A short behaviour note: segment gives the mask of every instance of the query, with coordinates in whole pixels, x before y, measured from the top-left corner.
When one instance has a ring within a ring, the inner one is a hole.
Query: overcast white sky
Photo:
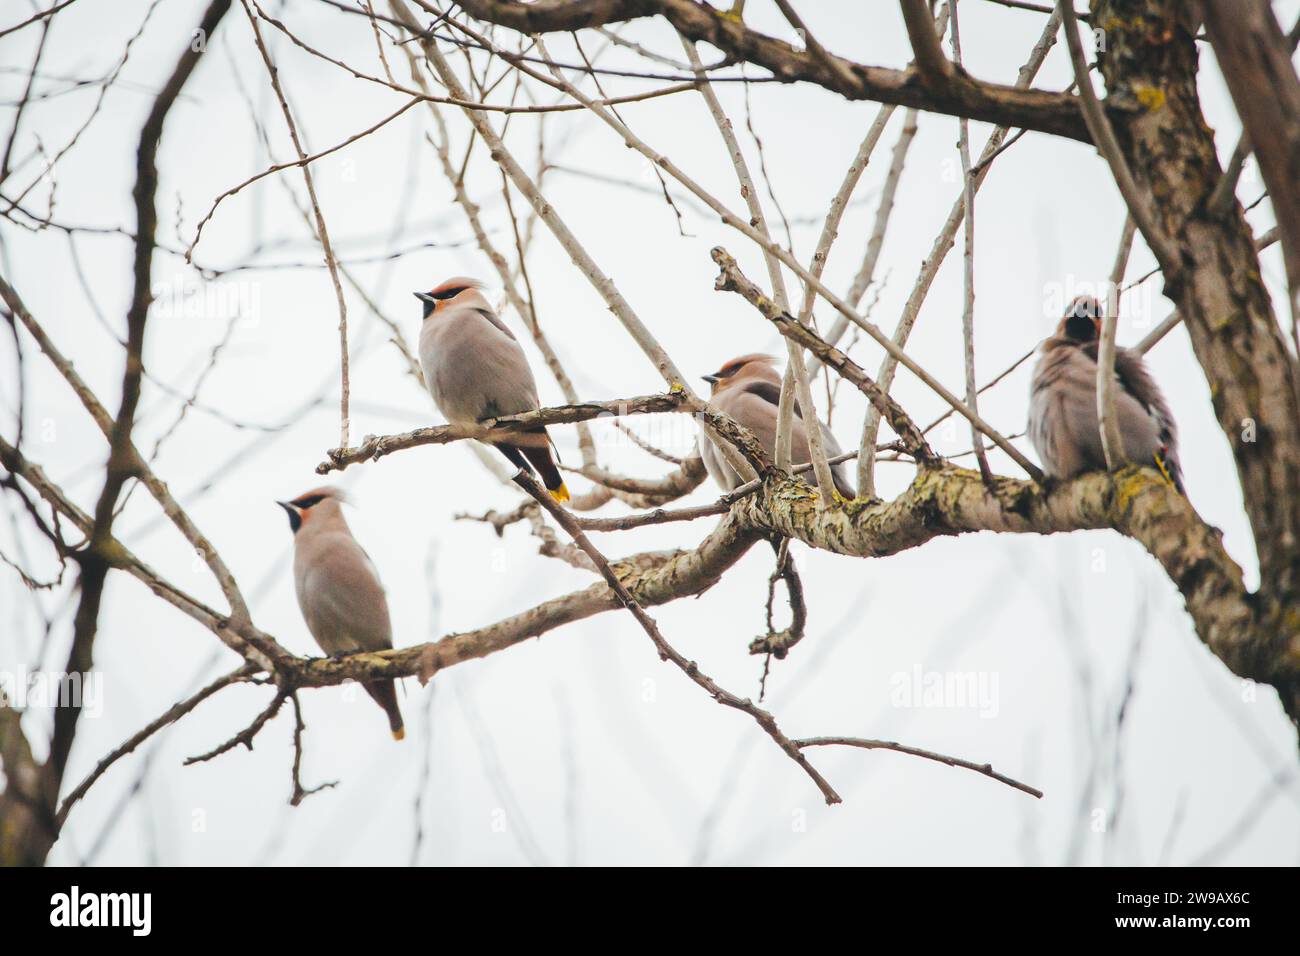
[[[811,757],[846,801],[834,808],[748,718],[720,708],[658,656],[630,616],[608,613],[403,689],[408,739],[391,743],[379,710],[353,687],[305,691],[306,781],[340,784],[289,809],[292,718],[287,709],[245,750],[190,768],[181,761],[228,738],[270,700],[266,688],[229,689],[112,770],[75,811],[50,860],[134,863],[641,863],[1294,863],[1300,850],[1300,793],[1293,731],[1271,689],[1245,687],[1199,644],[1174,588],[1140,547],[1107,531],[1050,537],[977,535],[938,541],[886,560],[853,560],[794,546],[810,604],[809,636],[770,675],[768,704],[791,736],[852,735],[892,739],[985,762],[1046,791],[1041,802],[975,774],[887,752],[813,750]],[[289,527],[274,502],[320,483],[313,466],[338,442],[336,309],[330,280],[285,188],[304,194],[294,169],[250,187],[220,206],[195,254],[204,265],[281,264],[201,284],[177,255],[157,254],[158,285],[201,295],[198,310],[154,309],[146,361],[154,376],[189,391],[238,304],[241,318],[200,400],[243,424],[288,426],[271,437],[192,409],[156,467],[235,571],[260,625],[297,653],[315,653],[292,594]],[[592,116],[573,111],[544,121],[553,164],[544,193],[685,372],[703,375],[737,353],[784,350],[770,326],[737,296],[714,292],[710,247],[724,243],[754,280],[767,281],[754,247],[686,201],[684,238],[647,165]],[[453,516],[516,503],[464,446],[415,448],[339,477],[358,502],[348,517],[386,582],[399,647],[475,628],[591,582],[590,576],[541,555],[524,526],[494,532]],[[1110,272],[1124,213],[1104,164],[1091,148],[1030,133],[997,160],[976,204],[978,378],[997,374],[1050,330],[1060,301]],[[335,246],[413,347],[421,314],[410,294],[455,273],[494,278],[423,137],[432,125],[422,107],[315,166],[317,188]],[[246,85],[266,118],[277,162],[289,158],[289,143],[241,9],[231,11],[167,122],[161,157],[160,242],[183,249],[215,196],[268,165],[239,88]],[[111,578],[95,652],[103,712],[82,722],[67,780],[78,781],[103,755],[197,685],[238,662],[205,631],[120,574]],[[111,408],[121,373],[120,333],[130,293],[130,242],[117,235],[77,237],[84,288],[62,231],[29,232],[0,222],[4,273]],[[206,3],[159,2],[99,116],[56,169],[55,219],[82,226],[131,227],[135,140],[146,110]],[[810,257],[827,205],[877,108],[806,86],[752,86],[752,121],[801,260]],[[659,391],[663,383],[559,246],[541,229],[527,261],[542,322],[584,397],[613,398]],[[1254,580],[1254,557],[1232,461],[1184,333],[1176,330],[1149,355],[1181,426],[1189,496]],[[756,696],[762,665],[745,647],[762,629],[771,550],[757,546],[711,592],[652,611],[667,638],[731,691]],[[955,119],[923,114],[880,265],[874,320],[890,329],[959,188]],[[106,446],[69,389],[29,347],[26,452],[87,507],[99,492]],[[392,111],[402,99],[272,38],[272,50],[312,150],[333,145]],[[360,298],[351,292],[353,436],[396,431],[441,420]],[[635,131],[739,211],[733,171],[700,96],[687,93],[621,108]],[[82,0],[54,19],[37,91],[108,72],[150,5]],[[896,3],[804,2],[796,6],[826,46],[862,62],[900,67],[910,57]],[[48,643],[23,583],[0,568],[0,670],[60,667],[76,598],[66,590],[36,598],[56,622]],[[960,3],[966,65],[980,78],[1011,82],[1042,27],[1041,15],[969,0]],[[220,592],[145,492],[134,493],[117,527],[139,554],[177,583],[220,606]],[[910,349],[934,374],[961,388],[961,239],[929,295]],[[363,20],[308,0],[291,0],[282,15],[313,46],[379,74],[374,39]],[[903,113],[898,111],[865,174],[826,270],[830,286],[844,289],[857,269]],[[41,101],[28,113],[15,157],[65,144],[94,106],[94,87]],[[898,706],[899,684],[928,673],[976,676],[990,695],[981,707]],[[30,28],[0,41],[1,128],[7,131],[38,34]],[[712,526],[705,520],[598,537],[607,554],[696,544]],[[1023,430],[1029,365],[981,399],[986,417],[1007,435]],[[497,173],[479,149],[468,181],[498,244],[512,246]],[[1225,157],[1239,129],[1209,49],[1203,50],[1202,102]],[[1152,280],[1126,299],[1120,342],[1131,344],[1172,309]],[[135,440],[146,450],[176,417],[176,399],[147,387]],[[667,467],[617,439],[602,429],[601,460],[627,473],[659,474]],[[844,446],[856,446],[864,405],[841,387],[832,426]],[[935,396],[904,375],[894,391],[920,422],[943,411]],[[681,48],[666,23],[638,21],[624,35],[674,57]],[[13,341],[0,341],[4,435],[14,435]],[[632,425],[682,453],[694,438],[684,419]],[[508,140],[531,167],[539,118],[512,118]],[[758,173],[741,87],[720,90]],[[1035,85],[1060,90],[1070,83],[1067,55],[1057,46]],[[745,16],[754,27],[786,35],[774,5],[754,0]],[[911,468],[881,464],[882,494],[904,488]],[[948,454],[970,446],[966,428],[949,429],[935,443]],[[1112,736],[1129,672],[1136,679],[1119,743]],[[529,345],[544,403],[562,399]],[[444,114],[462,151],[469,123],[450,108]],[[24,536],[44,575],[55,567],[35,536]],[[1239,190],[1247,201],[1263,190],[1252,163]],[[555,432],[568,462],[579,461],[571,428]],[[1139,241],[1128,274],[1142,275],[1153,261]],[[1276,249],[1262,259],[1273,289],[1282,285]],[[0,551],[15,554],[14,524],[0,522]],[[630,53],[612,50],[602,65],[642,67]],[[1273,224],[1267,202],[1250,214],[1257,232]],[[596,171],[642,188],[596,182],[573,171]],[[880,353],[859,343],[853,353],[872,371]],[[607,93],[642,90],[646,82],[609,80]],[[44,741],[48,712],[23,724]],[[27,16],[27,3],[9,3],[4,22]],[[1300,4],[1277,5],[1288,27]],[[990,128],[971,124],[976,151]],[[48,182],[28,202],[44,210]],[[713,500],[707,483],[688,502]]]

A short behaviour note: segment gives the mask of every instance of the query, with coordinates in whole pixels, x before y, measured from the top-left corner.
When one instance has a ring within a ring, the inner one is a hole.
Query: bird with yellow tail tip
[[[1106,470],[1107,463],[1100,432],[1097,393],[1098,358],[1103,312],[1097,299],[1080,295],[1070,305],[1053,334],[1041,343],[1039,360],[1032,374],[1027,432],[1048,477],[1068,479],[1088,470]],[[1169,404],[1138,351],[1117,346],[1115,354],[1113,401],[1117,427],[1123,448],[1119,457],[1131,462],[1156,468],[1181,493],[1185,494],[1179,456],[1177,428]]]
[[[294,537],[294,582],[299,605],[310,633],[324,652],[332,656],[392,649],[391,625],[385,592],[373,563],[352,534],[341,509],[344,496],[339,489],[324,487],[306,492],[289,501],[276,502],[287,512]],[[393,679],[364,682],[362,686],[387,714],[393,738],[399,741],[406,736]]]
[[[454,276],[426,292],[413,293],[423,304],[423,322],[419,339],[419,357],[427,388],[438,408],[451,424],[469,427],[490,418],[538,410],[540,405],[535,379],[520,344],[483,295],[480,281]],[[571,498],[552,455],[553,446],[543,425],[525,431],[512,433],[490,441],[516,468],[537,473],[553,498],[560,503]]]

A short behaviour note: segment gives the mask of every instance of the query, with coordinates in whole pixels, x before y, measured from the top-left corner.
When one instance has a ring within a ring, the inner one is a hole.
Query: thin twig
[[[200,755],[184,759],[184,766],[189,766],[197,763],[209,761],[241,745],[252,751],[255,737],[269,721],[277,715],[285,701],[292,693],[284,687],[279,687],[270,704],[260,712],[249,725],[224,742],[213,749]]]
[[[720,133],[736,174],[740,193],[750,214],[750,225],[769,245],[764,251],[764,259],[775,300],[783,311],[788,310],[788,298],[778,258],[773,254],[770,234],[753,179],[731,124],[708,80],[693,42],[683,36],[681,40],[685,52],[697,75],[700,92]],[[816,421],[816,409],[802,352],[792,343],[787,343],[788,366],[779,401],[775,443],[775,459],[778,469],[790,468],[795,396],[807,422]],[[826,454],[820,428],[811,424],[805,429],[820,502],[834,502],[835,490],[833,476],[825,462]]]
[[[399,450],[429,444],[445,444],[470,438],[485,440],[542,425],[568,424],[600,418],[638,414],[650,414],[690,410],[689,401],[683,393],[677,392],[599,402],[586,402],[485,419],[473,427],[455,425],[433,426],[389,436],[366,436],[359,446],[330,449],[326,453],[328,459],[317,466],[317,474],[327,474],[359,462],[378,459]]]
[[[162,728],[174,723],[197,707],[201,702],[229,685],[246,680],[256,671],[255,665],[247,664],[218,678],[192,695],[175,704],[103,758],[78,786],[66,795],[56,815],[56,826],[61,829],[74,805],[83,798],[88,791],[109,768],[122,757],[134,751],[146,740]]]
[[[1140,354],[1144,354],[1182,322],[1182,315],[1179,311],[1175,310],[1159,323],[1133,348]],[[1278,241],[1279,233],[1276,226],[1255,239],[1255,248],[1257,252],[1267,248]],[[1130,288],[1160,271],[1158,268],[1125,287]]]
[[[464,112],[479,135],[483,138],[495,160],[549,228],[569,256],[605,300],[608,306],[670,386],[691,390],[686,379],[624,298],[610,278],[604,274],[530,178],[482,114],[468,109]],[[421,36],[422,51],[453,96],[466,99],[463,88],[442,54],[428,37]],[[421,33],[421,28],[403,0],[389,0],[392,7],[405,26],[414,32]]]
[[[608,585],[621,603],[634,617],[652,641],[661,659],[671,662],[698,686],[702,688],[718,703],[750,715],[790,758],[795,761],[814,782],[829,806],[843,801],[826,780],[803,756],[795,745],[780,729],[772,715],[749,700],[739,698],[727,691],[702,672],[696,662],[687,659],[666,641],[653,618],[648,615],[612,569],[607,560],[590,541],[571,515],[555,502],[530,474],[520,471],[513,479],[555,519],[572,539],[593,561]]]
[[[1107,288],[1107,303],[1102,319],[1103,325],[1098,348],[1095,391],[1101,443],[1107,468],[1112,470],[1126,462],[1124,446],[1115,407],[1116,378],[1115,374],[1116,344],[1120,298],[1118,290],[1123,279],[1136,230],[1136,223],[1131,214],[1126,217],[1116,257]]]
[[[280,83],[278,70],[272,60],[263,40],[259,24],[250,3],[256,4],[256,0],[240,0],[253,30],[255,43],[266,67],[270,81],[284,116],[292,144],[300,162],[304,181],[314,216],[317,236],[320,242],[334,289],[339,315],[338,329],[340,350],[340,447],[346,447],[349,442],[350,418],[350,380],[347,313],[347,306],[339,276],[339,272],[317,195],[307,153],[302,144],[292,112]]]
[[[303,757],[303,735],[306,727],[302,717],[300,703],[296,692],[289,693],[289,699],[293,707],[295,721],[293,738],[294,754],[291,771],[292,787],[290,806],[297,807],[309,796],[327,789],[333,789],[338,785],[338,781],[327,781],[312,787],[304,787],[301,781],[301,765]]]
[[[1157,226],[1154,211],[1148,206],[1146,194],[1140,191],[1133,177],[1101,103],[1094,90],[1079,35],[1077,16],[1069,0],[1057,0],[1080,100],[1083,116],[1095,145],[1110,167],[1115,182],[1144,239],[1164,270],[1167,282],[1177,282],[1181,268],[1181,257],[1175,245]]]
[[[1041,790],[995,771],[990,763],[981,764],[923,749],[901,744],[893,741],[848,737],[819,737],[796,740],[795,745],[800,748],[820,746],[846,746],[872,750],[881,749],[907,754],[942,763],[948,766],[970,770],[1007,785],[1039,799],[1044,795]]]
[[[963,178],[964,230],[963,308],[962,323],[965,388],[965,401],[974,412],[978,410],[978,390],[976,381],[974,336],[975,282],[974,257],[975,217],[975,192],[969,145],[969,121],[962,117],[959,121],[959,140],[958,147]],[[993,478],[979,430],[971,426],[972,445],[982,477],[987,482]],[[949,0],[952,10],[950,35],[954,62],[959,69],[962,65],[957,0]]]
[[[954,200],[947,219],[933,243],[899,318],[891,341],[901,348],[906,345],[931,286],[955,240],[956,232],[964,219],[966,182],[961,194]],[[873,408],[868,410],[859,447],[858,472],[858,494],[865,497],[873,497],[875,493],[874,472],[874,450],[878,440],[880,417]],[[1059,31],[1060,15],[1055,13],[1050,16],[1026,61],[1020,68],[1015,84],[1016,88],[1028,88],[1054,44]],[[989,135],[975,168],[974,189],[977,193],[991,170],[992,159],[1004,142],[1010,127],[1000,126]],[[891,352],[883,358],[875,379],[886,392],[891,389],[898,362]]]

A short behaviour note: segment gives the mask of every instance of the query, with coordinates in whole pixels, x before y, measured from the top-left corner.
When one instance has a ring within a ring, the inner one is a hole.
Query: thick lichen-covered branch
[[[604,582],[551,600],[487,626],[414,647],[333,659],[300,661],[295,667],[294,682],[299,686],[333,685],[348,679],[372,679],[380,676],[399,677],[417,674],[425,681],[444,668],[494,653],[567,624],[623,606],[614,591]],[[740,527],[736,520],[726,516],[697,549],[656,553],[651,560],[628,559],[611,561],[612,568],[631,595],[643,606],[654,606],[704,592],[762,536],[758,532]]]
[[[1142,545],[1160,564],[1181,593],[1200,638],[1234,673],[1277,686],[1290,713],[1297,713],[1297,676],[1300,672],[1300,613],[1270,606],[1246,589],[1240,568],[1224,550],[1219,531],[1203,522],[1189,503],[1152,470],[1130,467],[1113,474],[1094,473],[1044,489],[1030,482],[998,477],[987,486],[976,471],[944,465],[920,468],[911,486],[893,501],[855,501],[833,508],[818,507],[814,491],[800,481],[774,473],[755,493],[739,500],[697,550],[667,554],[659,564],[614,565],[640,604],[656,605],[704,591],[759,538],[775,532],[824,550],[857,557],[883,557],[921,546],[934,538],[980,531],[1047,534],[1092,529],[1112,529]],[[296,681],[307,685],[418,674],[427,677],[447,666],[485,656],[568,623],[621,606],[605,584],[597,584],[479,629],[418,647],[297,665]]]
[[[1113,474],[1093,473],[1042,490],[1034,483],[999,477],[986,487],[978,472],[947,465],[920,468],[909,490],[890,502],[852,502],[839,509],[819,511],[798,482],[769,480],[758,493],[736,503],[731,513],[745,526],[781,533],[816,547],[847,555],[881,557],[916,547],[936,537],[980,531],[1045,534],[1090,529],[1112,529],[1138,542],[1156,559],[1181,593],[1198,634],[1210,650],[1237,674],[1276,686],[1293,718],[1297,714],[1296,682],[1300,672],[1300,611],[1271,606],[1246,590],[1241,570],[1223,548],[1220,532],[1201,519],[1189,502],[1152,469],[1130,467]]]

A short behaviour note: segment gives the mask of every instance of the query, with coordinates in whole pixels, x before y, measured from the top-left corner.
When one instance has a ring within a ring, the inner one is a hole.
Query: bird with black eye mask
[[[1048,476],[1067,479],[1089,470],[1106,470],[1106,459],[1101,439],[1097,403],[1097,363],[1102,312],[1097,299],[1080,296],[1070,304],[1053,335],[1044,340],[1031,382],[1028,433]],[[1115,414],[1126,461],[1157,467],[1180,493],[1184,490],[1178,451],[1177,427],[1167,402],[1139,352],[1117,346],[1115,358]]]
[[[487,419],[537,410],[541,408],[536,384],[522,347],[482,294],[479,281],[458,277],[447,280],[428,292],[414,293],[423,304],[423,321],[419,341],[419,357],[428,390],[440,411],[453,424],[472,427]],[[570,496],[552,454],[553,446],[544,425],[488,440],[517,468],[536,472],[555,501],[568,501]]]
[[[385,592],[373,562],[352,534],[341,509],[344,497],[338,489],[326,487],[309,491],[289,501],[276,502],[287,512],[294,537],[294,581],[298,602],[310,634],[323,651],[331,657],[393,648],[389,611]],[[361,683],[363,687],[387,714],[394,740],[403,740],[404,728],[393,679]]]
[[[770,457],[774,457],[782,376],[772,356],[750,353],[727,362],[717,372],[702,376],[711,386],[710,404],[752,432]],[[706,433],[701,429],[699,445],[705,468],[724,491],[733,490],[742,483],[741,479]],[[791,459],[793,466],[810,462],[806,424],[796,400],[791,435]],[[831,468],[836,489],[845,499],[852,499],[855,493],[843,462]],[[830,459],[841,454],[840,446],[829,429],[818,420],[824,449]]]

